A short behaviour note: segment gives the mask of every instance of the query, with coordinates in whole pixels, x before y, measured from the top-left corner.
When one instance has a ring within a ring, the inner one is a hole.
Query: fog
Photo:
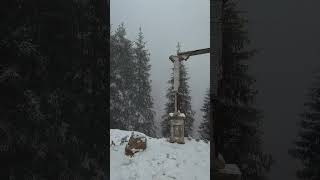
[[[156,112],[156,122],[158,126],[161,120],[161,116],[165,113],[164,108],[167,101],[165,96],[168,86],[167,82],[170,78],[171,69],[173,65],[168,57],[176,53],[176,46],[179,41],[181,43],[182,51],[192,50],[210,47],[210,11],[209,0],[119,0],[112,0],[110,3],[110,20],[112,30],[116,29],[119,24],[123,22],[127,30],[127,37],[131,40],[135,40],[140,26],[147,42],[146,46],[150,53],[151,69],[152,91],[152,95],[154,99],[154,109]],[[208,53],[203,55],[193,56],[184,63],[188,70],[188,74],[190,78],[189,83],[191,93],[193,110],[196,112],[194,125],[195,132],[194,137],[198,136],[196,129],[202,120],[201,108],[206,90],[209,86],[210,76],[209,68],[210,58]],[[158,128],[158,135],[160,135],[160,128]]]
[[[319,41],[320,21],[317,20],[320,14],[319,9],[320,5],[320,1],[309,1],[287,0],[280,1],[274,0],[255,1],[247,0],[242,0],[239,7],[243,10],[247,11],[246,15],[249,21],[248,27],[250,39],[252,40],[252,47],[262,50],[253,59],[251,70],[257,81],[256,86],[259,92],[257,99],[257,106],[263,110],[263,128],[264,134],[263,139],[264,143],[263,145],[264,151],[271,153],[276,161],[269,175],[269,179],[276,180],[288,179],[292,180],[296,180],[295,172],[299,166],[298,161],[289,156],[288,149],[293,147],[293,142],[297,137],[299,128],[297,124],[300,120],[298,115],[302,112],[303,104],[306,100],[306,94],[311,85],[314,76],[314,72],[319,69]]]

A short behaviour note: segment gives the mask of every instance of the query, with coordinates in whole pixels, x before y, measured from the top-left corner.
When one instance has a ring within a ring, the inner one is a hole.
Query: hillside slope
[[[110,147],[110,176],[111,180],[186,180],[210,180],[210,144],[202,141],[197,141],[193,139],[189,140],[186,137],[185,144],[168,143],[165,138],[156,139],[156,138],[147,137],[147,147],[145,151],[137,153],[132,157],[128,157],[124,155],[124,151],[126,143],[121,144],[121,139],[125,137],[129,138],[132,132],[115,129],[110,129],[110,145],[113,140],[115,145]],[[136,134],[144,134],[137,132],[133,132]]]

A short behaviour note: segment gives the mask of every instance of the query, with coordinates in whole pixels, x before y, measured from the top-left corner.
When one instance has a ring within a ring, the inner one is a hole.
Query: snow
[[[120,74],[116,74],[116,78],[119,79],[121,79],[121,75]]]
[[[144,151],[141,149],[137,149],[133,148],[132,150],[131,148],[131,152],[136,153],[134,152]]]
[[[184,113],[180,113],[178,110],[178,116],[180,117],[184,117],[185,118],[186,117]],[[174,113],[169,113],[169,116],[172,117],[174,116]]]
[[[219,172],[226,174],[230,174],[239,175],[241,174],[241,172],[238,167],[237,165],[233,164],[226,164],[224,169],[219,169]]]
[[[120,100],[123,100],[124,98],[123,94],[119,89],[118,92]]]
[[[202,141],[197,142],[193,139],[189,140],[186,137],[185,144],[170,143],[164,138],[160,138],[160,139],[149,137],[142,133],[134,131],[134,135],[141,136],[145,136],[147,139],[147,147],[144,151],[136,153],[133,157],[127,156],[124,155],[124,150],[126,143],[120,145],[121,139],[126,138],[128,140],[132,133],[132,131],[126,131],[115,129],[110,129],[110,145],[113,140],[116,146],[110,146],[110,179],[113,180],[188,180],[210,180],[210,141],[208,144]]]
[[[110,87],[116,87],[116,83],[112,82],[110,85]]]
[[[133,136],[135,138],[140,138],[147,137],[145,135],[141,133],[139,134],[134,133]]]
[[[184,117],[185,118],[186,117],[184,113],[180,113],[179,116],[180,117]]]
[[[116,144],[114,145],[120,145],[122,140],[125,139],[127,140],[125,141],[128,141],[132,133],[132,131],[126,131],[115,129],[111,129],[110,132],[110,146],[112,141]],[[137,135],[146,136],[145,134],[138,132],[134,131],[134,134]]]

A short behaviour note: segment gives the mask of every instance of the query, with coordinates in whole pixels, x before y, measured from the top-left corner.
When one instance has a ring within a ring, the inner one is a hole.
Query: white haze
[[[154,109],[156,112],[156,121],[158,127],[160,125],[161,117],[165,112],[164,110],[167,100],[165,96],[168,86],[167,82],[170,76],[172,64],[167,57],[176,53],[176,46],[179,41],[182,46],[182,51],[192,50],[210,47],[210,0],[117,0],[112,0],[110,6],[111,11],[110,16],[112,30],[115,30],[122,21],[125,25],[127,30],[127,38],[135,41],[140,26],[147,42],[146,46],[150,53],[151,65],[152,94],[154,101]],[[190,79],[189,84],[191,92],[193,110],[196,111],[194,127],[195,137],[198,136],[197,130],[198,126],[202,120],[202,114],[200,110],[203,103],[204,96],[209,85],[210,77],[209,67],[210,59],[208,54],[191,57],[185,64],[188,70]],[[157,128],[158,134],[160,136],[160,128]]]

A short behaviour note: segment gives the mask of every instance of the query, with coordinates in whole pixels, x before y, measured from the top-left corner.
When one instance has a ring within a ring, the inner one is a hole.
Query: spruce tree
[[[182,61],[180,68],[180,86],[178,91],[180,112],[185,114],[186,118],[185,119],[185,131],[184,135],[187,136],[191,136],[192,134],[192,128],[194,120],[194,116],[195,112],[192,109],[190,92],[188,82],[189,79],[187,70],[185,66]],[[161,125],[162,129],[162,133],[164,137],[168,137],[170,134],[170,120],[169,113],[173,113],[175,109],[174,108],[175,96],[173,92],[173,73],[172,71],[170,80],[168,81],[169,87],[167,91],[166,98],[167,96],[168,101],[165,108],[166,114],[162,116],[163,121],[162,119]],[[180,52],[180,45],[178,42],[177,49],[177,53]]]
[[[263,179],[266,173],[270,168],[273,161],[270,155],[264,153],[261,149],[261,113],[254,105],[254,100],[257,92],[253,87],[255,81],[252,76],[248,73],[249,65],[248,61],[255,54],[256,50],[248,50],[247,46],[250,42],[246,26],[246,21],[236,9],[236,2],[229,0],[223,1],[223,9],[222,28],[223,36],[222,63],[221,65],[223,70],[218,92],[220,103],[213,105],[217,114],[217,118],[215,124],[215,136],[217,151],[223,154],[226,161],[238,164],[242,173],[242,179]]]
[[[320,76],[318,75],[315,79],[314,87],[311,88],[308,94],[308,100],[304,105],[305,109],[303,113],[300,114],[301,119],[300,124],[300,129],[298,137],[294,144],[296,145],[293,149],[289,150],[289,154],[301,161],[302,167],[296,172],[296,176],[300,179],[320,179],[320,115]]]
[[[143,40],[143,34],[140,27],[136,42],[133,44],[130,40],[126,38],[126,30],[124,25],[122,22],[117,28],[114,33],[111,33],[110,42],[110,63],[111,67],[110,84],[110,116],[111,120],[110,124],[112,128],[127,130],[132,130],[142,132],[150,136],[155,136],[154,121],[154,111],[152,110],[153,102],[151,95],[151,85],[149,72],[151,68],[149,54],[145,47],[145,43]]]
[[[150,136],[155,136],[154,121],[154,111],[152,110],[153,104],[153,100],[151,94],[151,83],[149,79],[151,66],[149,62],[150,62],[149,54],[145,47],[145,43],[143,40],[143,34],[140,27],[137,40],[135,43],[134,51],[135,55],[134,68],[134,73],[135,81],[133,82],[135,85],[133,89],[132,89],[134,93],[132,97],[132,100],[135,106],[135,114],[131,117],[135,123],[133,128],[137,131],[142,132]]]
[[[132,97],[136,95],[135,87],[136,83],[134,83],[136,78],[134,73],[136,65],[134,62],[134,52],[131,41],[125,37],[126,35],[126,30],[124,24],[122,23],[111,37],[111,43],[112,43],[110,52],[111,58],[110,64],[111,68],[110,85],[110,108],[111,128],[116,128],[126,130],[134,130],[135,124],[136,122],[134,118],[132,118],[136,116],[135,109],[135,104]]]
[[[211,91],[207,90],[203,105],[202,106],[201,110],[203,114],[203,119],[199,127],[199,133],[201,138],[203,139],[210,140],[210,119],[209,115],[210,105],[210,92]]]
[[[125,125],[123,119],[122,121],[120,120],[122,107],[123,104],[122,93],[118,91],[120,83],[121,83],[121,78],[119,70],[120,66],[119,61],[117,61],[118,52],[117,51],[119,50],[119,46],[117,40],[116,35],[111,33],[110,38],[110,73],[111,71],[110,75],[110,128],[113,129],[124,129]]]

